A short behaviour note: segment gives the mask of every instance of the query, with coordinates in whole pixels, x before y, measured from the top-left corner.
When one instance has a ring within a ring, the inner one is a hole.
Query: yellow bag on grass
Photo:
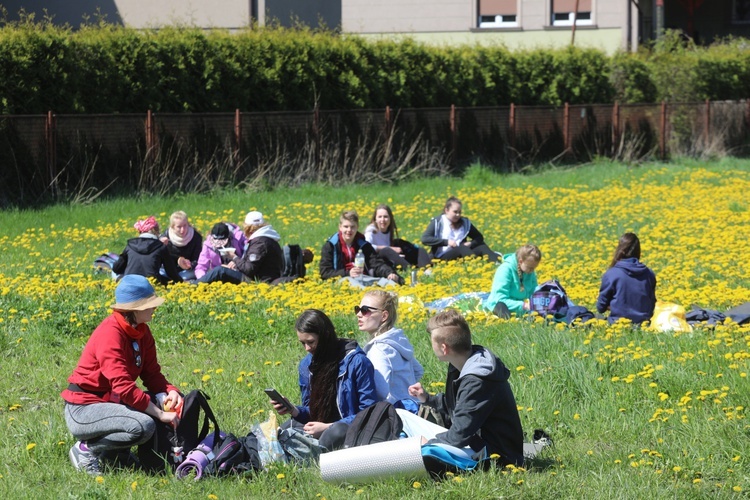
[[[651,327],[662,332],[692,332],[692,326],[686,321],[685,316],[686,311],[681,305],[659,301],[657,301],[655,306],[653,315],[651,319]]]

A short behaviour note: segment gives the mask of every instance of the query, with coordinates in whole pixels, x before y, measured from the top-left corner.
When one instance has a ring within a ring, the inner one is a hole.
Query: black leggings
[[[456,247],[451,248],[439,257],[442,260],[447,261],[465,257],[487,255],[489,262],[497,262],[499,256],[485,244],[482,244],[473,248],[467,246],[462,244]]]

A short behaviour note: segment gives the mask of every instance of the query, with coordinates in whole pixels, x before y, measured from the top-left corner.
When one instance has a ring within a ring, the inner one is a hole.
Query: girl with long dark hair
[[[326,314],[317,309],[307,309],[299,316],[295,325],[298,339],[308,353],[299,364],[299,383],[303,403],[292,410],[293,425],[301,426],[306,433],[319,440],[321,447],[328,451],[342,447],[348,426],[358,412],[367,408],[377,402],[373,366],[355,340],[337,338],[334,326]],[[289,413],[280,402],[271,401],[278,414]]]
[[[602,277],[599,295],[597,301],[597,310],[601,313],[609,310],[608,323],[613,323],[622,318],[627,318],[635,324],[640,324],[652,317],[656,301],[655,291],[656,287],[656,279],[653,271],[640,262],[641,252],[641,246],[637,235],[633,233],[625,233],[620,238],[609,267]]]

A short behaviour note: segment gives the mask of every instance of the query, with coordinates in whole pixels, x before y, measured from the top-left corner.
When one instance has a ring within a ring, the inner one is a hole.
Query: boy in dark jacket
[[[388,279],[403,285],[403,279],[380,257],[371,244],[367,242],[362,234],[358,232],[359,217],[355,211],[344,211],[340,218],[339,231],[326,241],[321,250],[321,259],[319,265],[320,274],[322,279],[351,277],[356,278],[366,275]],[[355,256],[361,248],[365,258],[365,266],[362,268],[354,265]]]
[[[438,410],[443,418],[447,431],[436,435],[430,442],[443,443],[461,448],[468,446],[477,453],[485,449],[488,456],[499,454],[498,462],[503,465],[511,464],[519,466],[523,464],[523,432],[514,396],[508,381],[510,373],[500,359],[487,349],[479,345],[472,345],[470,328],[461,314],[454,309],[447,309],[432,317],[427,324],[427,330],[430,334],[433,351],[439,360],[449,363],[445,392],[430,397],[419,382],[409,387],[409,393],[421,402]]]

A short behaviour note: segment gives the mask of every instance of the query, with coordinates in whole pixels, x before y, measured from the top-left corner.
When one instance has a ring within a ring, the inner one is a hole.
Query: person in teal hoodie
[[[504,255],[502,264],[497,269],[494,277],[491,292],[483,304],[484,308],[503,318],[509,318],[511,314],[522,315],[530,311],[529,300],[538,283],[535,271],[542,257],[541,252],[537,246],[528,244],[521,247],[513,254]]]

